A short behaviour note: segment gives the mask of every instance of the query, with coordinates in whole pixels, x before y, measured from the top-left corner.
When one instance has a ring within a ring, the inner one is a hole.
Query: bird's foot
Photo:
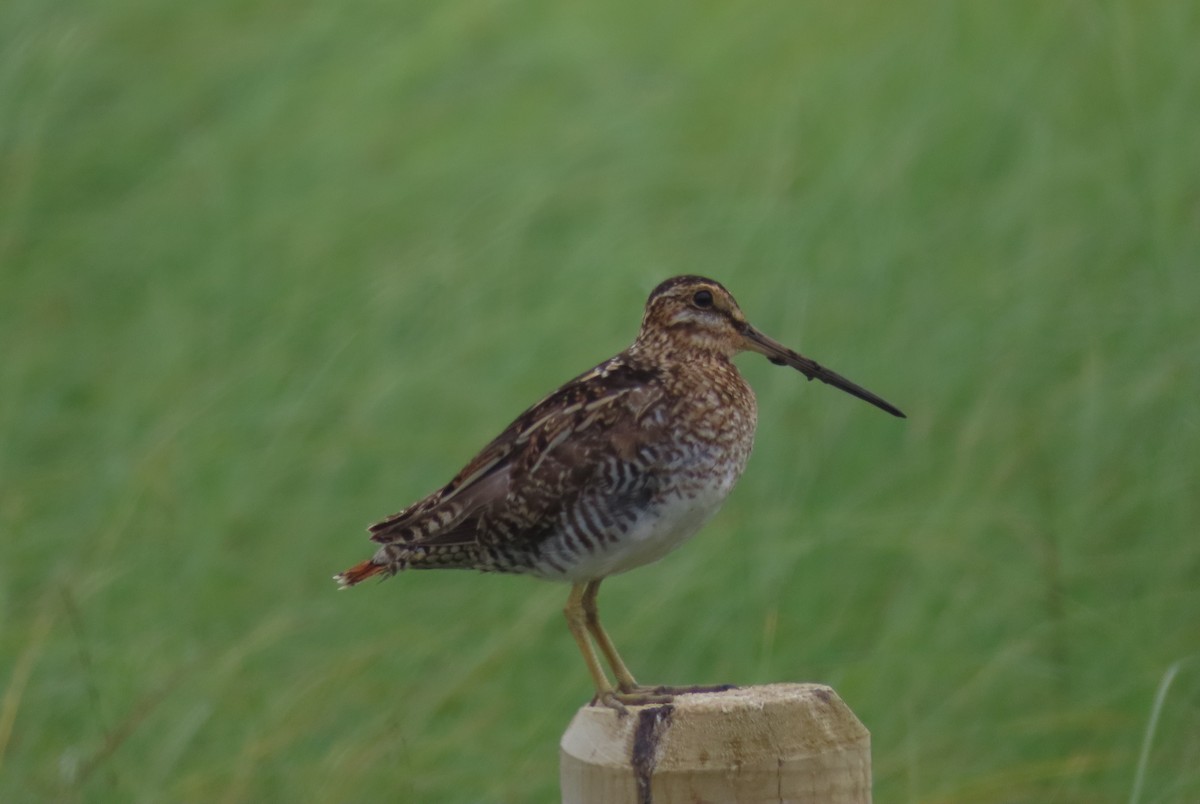
[[[709,685],[698,685],[678,686],[660,685],[638,685],[621,689],[621,693],[671,697],[688,694],[721,692],[734,689],[736,685],[729,684]]]
[[[655,686],[635,684],[622,687],[618,690],[610,690],[599,694],[593,698],[592,705],[606,706],[615,710],[621,715],[628,714],[628,706],[658,705],[671,703],[676,696],[690,694],[721,692],[737,688],[734,684],[674,686],[660,685]]]
[[[619,715],[628,714],[627,706],[640,706],[664,704],[670,703],[674,697],[670,694],[656,691],[656,688],[643,688],[633,691],[623,691],[611,690],[597,695],[592,701],[592,705],[606,706],[617,711]]]

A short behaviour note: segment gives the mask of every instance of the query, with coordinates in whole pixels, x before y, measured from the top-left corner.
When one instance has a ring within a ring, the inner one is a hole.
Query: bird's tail
[[[347,588],[355,585],[373,576],[388,573],[388,566],[376,563],[372,560],[366,560],[334,576],[334,580],[338,582],[339,588]]]

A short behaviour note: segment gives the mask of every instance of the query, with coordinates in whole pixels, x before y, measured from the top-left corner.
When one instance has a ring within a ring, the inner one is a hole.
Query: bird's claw
[[[628,692],[612,690],[596,695],[591,704],[605,706],[615,710],[621,716],[629,713],[628,707],[667,704],[673,700],[673,695],[657,692],[651,687]]]
[[[622,692],[631,694],[672,697],[677,695],[721,692],[737,688],[734,684],[720,684],[718,685],[697,685],[677,686],[661,685],[655,686],[639,685],[629,688],[622,688]]]
[[[711,685],[669,686],[634,685],[615,690],[610,690],[596,694],[591,703],[595,706],[605,706],[615,710],[620,715],[628,714],[628,707],[666,704],[671,703],[676,696],[689,694],[721,692],[736,688],[735,684]]]

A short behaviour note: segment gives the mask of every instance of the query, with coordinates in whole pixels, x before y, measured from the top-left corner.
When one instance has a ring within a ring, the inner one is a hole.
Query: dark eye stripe
[[[700,290],[695,293],[693,297],[693,303],[700,308],[710,308],[713,304],[713,297],[710,291],[706,290]]]

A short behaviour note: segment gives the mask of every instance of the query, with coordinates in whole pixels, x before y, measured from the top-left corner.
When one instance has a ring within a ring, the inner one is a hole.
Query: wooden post
[[[866,728],[830,687],[814,684],[773,684],[718,692],[680,695],[671,704],[631,707],[627,716],[607,707],[585,706],[577,712],[560,743],[560,780],[563,804],[692,804],[696,802],[860,804],[871,802],[870,736]]]

